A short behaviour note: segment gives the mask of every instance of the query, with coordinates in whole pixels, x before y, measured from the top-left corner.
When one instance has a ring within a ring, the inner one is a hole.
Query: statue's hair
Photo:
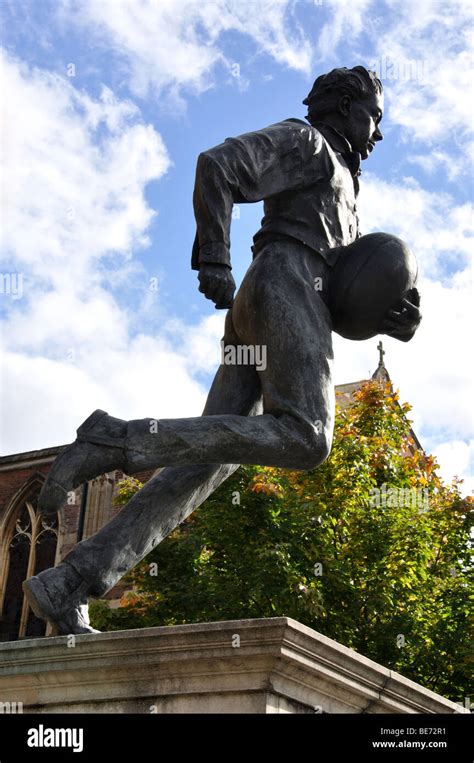
[[[339,98],[343,95],[348,95],[353,99],[361,100],[367,98],[376,93],[381,94],[383,90],[382,84],[374,72],[366,69],[362,66],[357,66],[351,69],[344,67],[333,69],[329,73],[321,75],[316,79],[310,92],[303,102],[308,108],[307,120],[312,123],[322,116],[335,110]]]

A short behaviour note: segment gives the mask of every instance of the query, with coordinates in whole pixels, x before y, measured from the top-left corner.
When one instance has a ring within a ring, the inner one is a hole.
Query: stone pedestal
[[[0,708],[16,707],[11,703],[22,703],[24,713],[80,712],[85,713],[223,713],[462,713],[467,710],[289,618],[241,620],[151,628],[69,637],[57,637],[0,644]]]

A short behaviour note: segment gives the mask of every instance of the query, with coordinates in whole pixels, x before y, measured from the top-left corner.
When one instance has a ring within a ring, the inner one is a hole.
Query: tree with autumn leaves
[[[468,683],[471,670],[469,644],[469,594],[472,590],[472,570],[469,565],[472,498],[461,498],[458,481],[446,486],[437,476],[435,459],[416,448],[411,435],[408,404],[401,405],[391,386],[374,380],[361,386],[349,407],[338,408],[331,457],[321,466],[310,472],[243,466],[191,516],[143,560],[124,580],[134,588],[123,597],[120,608],[111,610],[103,600],[90,605],[93,626],[108,630],[244,618],[288,616],[445,696],[461,703],[474,693]],[[117,500],[124,504],[141,485],[128,478],[122,483]],[[424,497],[422,501],[406,500],[412,495]],[[389,499],[378,500],[384,490]]]

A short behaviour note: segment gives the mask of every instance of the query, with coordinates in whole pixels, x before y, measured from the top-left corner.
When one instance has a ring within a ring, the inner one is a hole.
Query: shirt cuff
[[[199,248],[199,264],[205,263],[225,265],[230,268],[231,266],[229,249],[225,244],[217,242],[213,243],[205,244]]]

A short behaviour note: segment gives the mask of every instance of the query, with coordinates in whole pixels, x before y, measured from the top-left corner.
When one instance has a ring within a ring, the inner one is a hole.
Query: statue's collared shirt
[[[197,225],[197,233],[193,248],[192,267],[197,270],[202,262],[230,265],[230,228],[233,204],[264,201],[264,215],[260,229],[254,237],[254,251],[270,239],[289,236],[300,241],[322,255],[329,265],[334,265],[336,253],[331,251],[339,246],[350,244],[360,235],[356,208],[360,155],[353,151],[345,137],[328,125],[320,125],[316,128],[298,119],[287,119],[262,130],[227,139],[221,144],[201,154],[198,159],[193,203]]]

